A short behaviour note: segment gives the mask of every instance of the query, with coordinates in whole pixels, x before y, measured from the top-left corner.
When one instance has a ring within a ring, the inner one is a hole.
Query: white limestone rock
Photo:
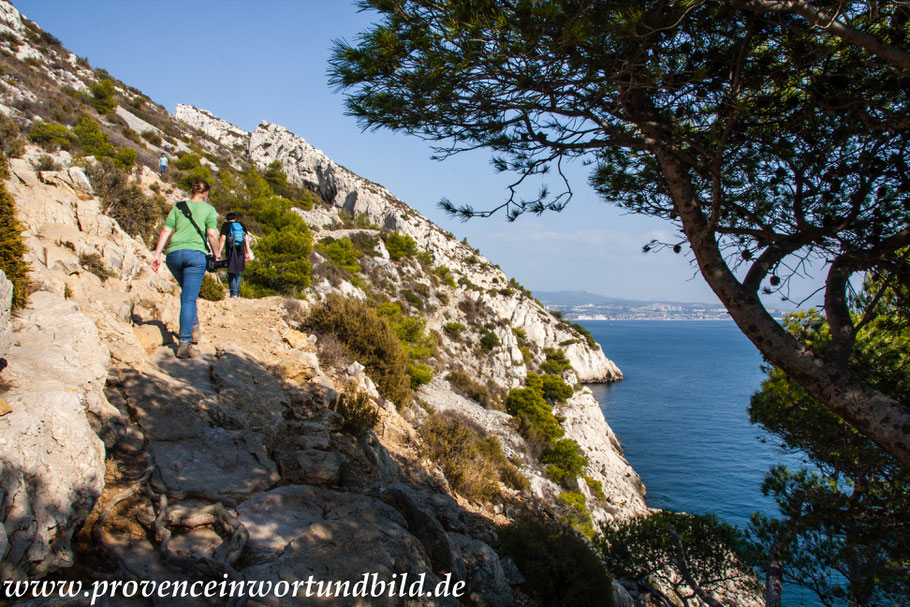
[[[242,149],[246,149],[250,134],[242,129],[216,117],[206,110],[183,104],[177,104],[175,118],[191,126],[198,129],[213,139],[221,143],[230,150],[238,146]]]
[[[12,412],[0,418],[0,574],[3,579],[19,579],[39,577],[72,563],[70,537],[88,514],[103,489],[105,446],[98,435],[120,421],[119,413],[108,403],[103,391],[109,356],[93,324],[75,305],[49,293],[39,292],[31,294],[29,307],[14,321],[13,344],[6,356],[10,365],[3,374],[13,387],[3,397],[12,405]]]

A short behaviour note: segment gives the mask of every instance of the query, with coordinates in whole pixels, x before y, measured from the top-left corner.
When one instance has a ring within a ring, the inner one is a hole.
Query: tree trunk
[[[654,151],[662,168],[686,235],[694,253],[702,275],[728,311],[737,325],[769,362],[779,367],[807,390],[811,396],[894,456],[906,467],[910,469],[910,412],[902,403],[855,379],[844,365],[834,365],[803,346],[780,325],[767,311],[756,293],[744,287],[726,264],[713,231],[708,226],[683,163],[669,149],[658,147]]]

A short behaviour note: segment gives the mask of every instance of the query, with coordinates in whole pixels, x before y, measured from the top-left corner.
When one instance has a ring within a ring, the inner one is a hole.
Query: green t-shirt
[[[170,253],[178,250],[197,250],[203,252],[207,252],[205,244],[197,231],[192,224],[175,205],[170,211],[165,221],[165,226],[173,230],[166,252]],[[214,207],[206,202],[187,200],[187,204],[195,222],[204,235],[208,229],[217,230],[217,213]]]

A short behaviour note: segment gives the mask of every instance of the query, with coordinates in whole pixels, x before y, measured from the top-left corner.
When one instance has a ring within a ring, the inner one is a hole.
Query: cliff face
[[[645,512],[644,490],[584,382],[619,380],[621,371],[575,329],[552,315],[476,251],[454,239],[378,185],[351,173],[281,126],[264,124],[250,134],[197,108],[178,106],[175,120],[119,83],[116,94],[135,103],[98,119],[107,133],[124,133],[123,123],[149,141],[136,146],[151,162],[162,149],[177,154],[190,142],[233,167],[281,165],[290,181],[313,190],[324,202],[300,213],[317,238],[396,231],[412,238],[432,263],[391,259],[379,237],[375,255],[362,259],[363,281],[393,299],[404,289],[425,289],[427,305],[419,313],[438,342],[434,379],[416,392],[425,407],[400,410],[382,399],[361,364],[319,359],[316,336],[297,330],[310,308],[333,292],[364,299],[364,289],[345,281],[317,280],[301,301],[272,298],[199,303],[204,333],[200,358],[178,362],[172,351],[179,307],[178,286],[166,271],[151,273],[148,248],[107,216],[84,169],[94,162],[60,151],[49,154],[30,144],[12,161],[6,187],[17,203],[34,290],[28,309],[7,323],[9,390],[2,396],[13,412],[0,416],[0,570],[4,579],[35,578],[73,563],[72,536],[82,523],[92,531],[80,550],[104,552],[124,570],[139,578],[212,574],[253,579],[317,576],[354,579],[362,571],[425,573],[434,580],[451,573],[470,582],[478,604],[510,606],[521,572],[495,552],[496,528],[524,509],[556,508],[561,488],[549,479],[506,413],[482,405],[452,385],[447,373],[463,369],[479,384],[501,393],[522,385],[550,348],[563,350],[573,369],[563,374],[575,392],[556,412],[589,461],[585,474],[603,486],[604,495],[594,495],[585,481],[577,482],[595,521]],[[421,430],[431,412],[456,412],[500,440],[505,453],[529,481],[525,491],[500,487],[499,497],[480,504],[463,498],[449,484],[439,462],[429,459]],[[34,45],[27,33],[36,31],[8,3],[0,0],[0,25],[14,37],[1,40],[4,62],[35,56],[45,80],[9,77],[0,91],[0,110],[25,130],[34,122],[32,102],[53,95],[56,81],[84,91],[97,75],[60,47]],[[373,429],[358,437],[338,412],[340,395],[352,385],[362,390],[380,418]],[[130,177],[143,192],[163,192],[171,203],[185,195],[142,166]],[[495,335],[496,346],[477,348],[483,333]],[[452,282],[440,281],[432,271],[447,267]],[[457,338],[444,329],[454,323],[463,327]]]

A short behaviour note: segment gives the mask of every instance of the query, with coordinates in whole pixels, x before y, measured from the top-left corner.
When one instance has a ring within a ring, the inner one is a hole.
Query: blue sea
[[[781,461],[794,468],[802,464],[798,457],[782,453],[765,432],[750,423],[747,410],[749,400],[764,378],[761,355],[731,321],[582,321],[586,327],[624,374],[624,380],[611,384],[590,386],[604,413],[606,419],[622,442],[626,457],[646,485],[648,506],[692,513],[713,513],[725,521],[744,529],[754,511],[774,515],[778,511],[772,499],[761,494],[761,482],[771,466]],[[790,607],[817,605],[816,600],[793,589],[785,592],[784,603]]]

